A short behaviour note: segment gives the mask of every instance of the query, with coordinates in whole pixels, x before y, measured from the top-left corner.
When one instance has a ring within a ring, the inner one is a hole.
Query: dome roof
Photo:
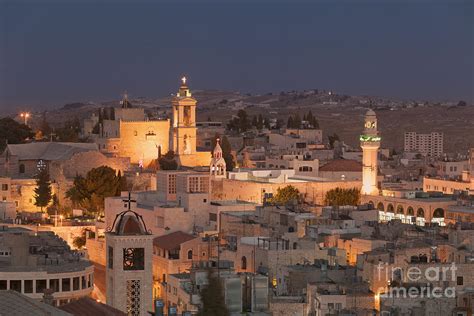
[[[370,109],[366,112],[366,116],[376,116],[376,113],[371,109]]]
[[[117,235],[144,235],[151,234],[147,230],[144,222],[142,216],[135,212],[130,210],[121,212],[117,215],[112,226],[112,229],[108,231]]]

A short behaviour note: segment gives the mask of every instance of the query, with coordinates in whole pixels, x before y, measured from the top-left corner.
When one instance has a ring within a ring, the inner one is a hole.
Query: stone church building
[[[123,107],[115,109],[114,119],[103,120],[98,137],[96,141],[101,151],[118,157],[130,157],[131,164],[137,164],[141,167],[149,167],[161,154],[165,154],[170,150],[174,151],[178,164],[186,167],[209,166],[212,157],[210,152],[197,151],[196,147],[197,141],[196,110],[197,100],[193,98],[190,90],[186,83],[186,78],[183,77],[181,86],[172,101],[172,119],[160,120],[149,120],[146,116],[143,108],[130,108],[126,94],[121,102]]]

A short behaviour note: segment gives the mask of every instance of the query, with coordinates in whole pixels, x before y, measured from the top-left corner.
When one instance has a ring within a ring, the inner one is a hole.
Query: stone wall
[[[107,265],[106,264],[106,249],[105,240],[104,238],[100,238],[96,239],[88,238],[87,240],[86,238],[86,243],[87,253],[89,258],[87,258],[95,264],[99,264],[103,266]]]
[[[108,157],[101,153],[96,151],[91,151],[87,152],[81,152],[74,155],[68,160],[61,163],[63,173],[66,178],[73,178],[77,175],[85,176],[90,169],[97,168],[103,166],[107,166],[112,168],[117,171],[121,171],[122,174],[130,168],[130,159],[121,157]]]
[[[142,160],[145,168],[150,164],[152,160],[157,159],[158,155],[158,146],[161,146],[161,153],[164,154],[168,152],[169,148],[169,140],[170,120],[165,120],[161,121],[142,121],[120,122],[120,134],[119,155],[122,157],[130,157],[130,162],[137,165]]]
[[[272,193],[275,194],[278,188],[283,188],[289,185],[296,187],[304,197],[305,201],[316,204],[323,205],[326,192],[335,188],[344,188],[348,189],[353,188],[361,188],[361,181],[339,181],[317,182],[297,182],[275,183],[262,182],[244,181],[228,179],[223,179],[222,182],[214,186],[212,194],[212,199],[235,200],[242,200],[257,203],[262,203],[264,194]]]

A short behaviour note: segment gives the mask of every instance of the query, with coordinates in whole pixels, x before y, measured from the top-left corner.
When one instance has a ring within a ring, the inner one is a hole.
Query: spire
[[[120,102],[122,106],[122,108],[128,108],[129,106],[128,93],[126,89],[123,94],[123,97],[121,102]]]
[[[186,76],[183,76],[181,79],[181,85],[178,92],[177,96],[180,97],[191,97],[191,93],[190,90],[187,85],[187,80]]]
[[[223,154],[222,149],[220,145],[220,138],[217,138],[216,141],[216,145],[213,151],[213,158],[217,160],[221,158]]]

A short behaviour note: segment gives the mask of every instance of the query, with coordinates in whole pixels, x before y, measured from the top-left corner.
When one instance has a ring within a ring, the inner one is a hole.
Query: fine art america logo
[[[387,288],[379,288],[380,298],[455,298],[456,290],[455,286],[447,286],[456,284],[456,274],[457,268],[454,262],[450,265],[436,266],[430,266],[423,270],[416,266],[409,267],[404,269],[400,267],[389,267],[387,263],[379,263],[377,268],[378,270],[378,280],[402,280],[402,275],[405,270],[403,285],[398,286],[398,282],[394,282]]]

